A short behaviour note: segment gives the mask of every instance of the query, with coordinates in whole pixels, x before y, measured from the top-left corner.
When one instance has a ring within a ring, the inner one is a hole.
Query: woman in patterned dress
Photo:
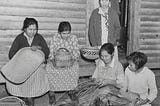
[[[53,91],[66,91],[73,90],[77,85],[79,76],[78,69],[79,71],[79,66],[77,60],[78,62],[79,56],[79,51],[78,40],[76,36],[71,34],[71,26],[69,22],[64,21],[60,23],[58,29],[58,33],[56,33],[53,37],[50,42],[50,47],[49,45],[50,51],[49,60],[53,60],[57,50],[60,48],[66,48],[72,54],[72,58],[74,61],[72,66],[71,67],[61,68],[57,68],[51,63],[53,62],[48,62],[47,67],[48,78],[49,80],[50,86],[49,99],[49,103],[52,104],[55,102],[55,97]]]

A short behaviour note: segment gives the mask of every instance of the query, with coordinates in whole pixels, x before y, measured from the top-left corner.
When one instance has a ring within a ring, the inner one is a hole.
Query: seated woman
[[[77,88],[78,90],[78,95],[79,103],[82,104],[86,104],[86,106],[89,105],[88,103],[94,104],[94,101],[96,101],[96,98],[99,98],[104,102],[104,104],[107,104],[106,100],[109,99],[108,98],[107,96],[112,93],[112,94],[116,95],[120,94],[120,89],[124,87],[124,70],[122,65],[118,60],[118,56],[116,55],[114,45],[110,43],[104,43],[101,47],[99,51],[99,59],[96,60],[96,67],[95,71],[92,76],[92,78],[87,81],[81,82],[79,84]],[[123,98],[123,104],[124,102],[127,103],[128,101],[127,99],[126,102]],[[101,99],[103,99],[106,101],[104,101]],[[106,99],[104,99],[105,97]]]
[[[49,49],[46,42],[42,36],[43,35],[38,34],[38,23],[36,19],[32,18],[25,18],[24,23],[23,21],[23,26],[22,30],[23,32],[17,36],[13,42],[9,51],[9,59],[12,59],[15,54],[20,50],[23,48],[27,47],[31,47],[31,48],[33,51],[40,50],[45,54],[45,59],[47,59],[49,55]],[[40,70],[42,71],[37,71],[32,74],[24,83],[20,84],[17,85],[17,84],[12,83],[7,80],[6,81],[6,85],[7,89],[10,94],[15,96],[27,98],[27,100],[26,102],[28,106],[34,106],[33,97],[37,97],[42,95],[49,91],[49,86],[48,81],[46,77],[46,71],[44,70]]]
[[[93,78],[95,78],[95,80],[103,84],[103,85],[108,84],[112,84],[121,88],[122,86],[123,88],[124,76],[124,70],[122,65],[118,60],[116,56],[114,52],[115,52],[113,44],[109,43],[106,43],[102,45],[99,52],[99,58],[100,59],[96,60],[96,68],[94,73],[92,77]]]
[[[116,54],[114,51],[114,46],[110,43],[106,43],[100,48],[99,55],[100,59],[97,60],[96,64],[96,68],[94,73],[92,77],[93,78],[101,84],[104,85],[110,84],[115,86],[119,88],[119,90],[117,89],[118,92],[115,92],[114,88],[113,91],[118,96],[125,98],[132,103],[129,104],[129,106],[134,106],[134,104],[139,97],[140,96],[136,93],[132,92],[127,92],[125,91],[126,87],[126,83],[125,79],[126,79],[124,74],[124,70],[122,65],[118,60],[117,52]],[[106,93],[108,93],[107,91]]]
[[[79,51],[78,40],[76,36],[71,34],[71,26],[69,22],[65,21],[61,22],[60,23],[58,29],[58,33],[54,35],[50,42],[50,47],[49,45],[50,50],[50,54],[49,58],[50,60],[54,60],[56,53],[60,48],[64,48],[68,50],[72,55],[72,59],[74,60],[73,65],[69,67],[60,68],[56,68],[52,63],[55,63],[53,62],[48,62],[47,67],[48,77],[50,85],[49,99],[49,103],[52,104],[55,102],[54,92],[59,91],[67,91],[72,90],[77,86],[79,75],[78,70],[79,72],[79,66],[77,62],[79,58]]]

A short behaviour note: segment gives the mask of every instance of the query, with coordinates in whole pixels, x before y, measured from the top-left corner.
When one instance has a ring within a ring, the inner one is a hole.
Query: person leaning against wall
[[[94,47],[95,46],[99,46],[99,47],[105,43],[111,43],[115,45],[119,42],[120,36],[120,31],[121,27],[120,25],[118,13],[113,9],[111,7],[111,0],[99,0],[99,7],[93,10],[89,20],[89,24],[88,35],[90,45]]]
[[[48,46],[46,42],[42,36],[43,35],[38,34],[38,23],[36,19],[32,18],[25,18],[24,23],[23,21],[23,26],[22,30],[23,32],[17,36],[13,42],[9,51],[9,59],[13,59],[11,58],[21,49],[27,47],[31,47],[31,50],[37,51],[35,50],[41,50],[45,55],[45,59],[47,59],[49,54],[49,50]],[[45,82],[48,82],[48,80],[45,75],[45,71],[43,70],[41,71],[37,71],[28,78],[24,83],[20,84],[17,85],[8,81],[6,81],[6,86],[8,91],[11,95],[20,97],[24,98],[25,101],[28,106],[34,106],[34,104],[33,97],[37,97],[42,95],[49,91],[49,84]]]

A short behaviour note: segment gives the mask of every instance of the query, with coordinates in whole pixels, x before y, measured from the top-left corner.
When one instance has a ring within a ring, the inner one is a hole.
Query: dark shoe
[[[48,95],[49,97],[49,104],[52,104],[50,105],[55,104],[56,100],[55,93],[53,91],[49,91]]]
[[[25,98],[25,102],[27,106],[34,106],[34,99],[32,98]]]

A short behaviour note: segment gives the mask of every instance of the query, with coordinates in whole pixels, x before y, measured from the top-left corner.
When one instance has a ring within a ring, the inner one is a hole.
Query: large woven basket
[[[27,106],[24,101],[18,98],[19,97],[10,96],[6,96],[8,97],[1,98],[0,101],[0,106]]]
[[[99,58],[99,49],[96,47],[84,47],[80,49],[81,56],[85,58],[85,59],[94,60],[98,58]]]
[[[41,64],[43,63],[45,59],[44,57],[44,53],[42,51],[38,50],[34,51],[29,47],[25,47],[25,48],[20,49],[13,57],[10,61],[5,64],[1,69],[2,74],[3,74],[8,81],[18,84],[25,82],[38,68],[40,65]]]
[[[57,68],[63,68],[72,66],[72,56],[70,52],[68,52],[70,51],[65,48],[61,48],[59,49],[58,49],[55,55],[54,60],[55,63],[54,63]]]

